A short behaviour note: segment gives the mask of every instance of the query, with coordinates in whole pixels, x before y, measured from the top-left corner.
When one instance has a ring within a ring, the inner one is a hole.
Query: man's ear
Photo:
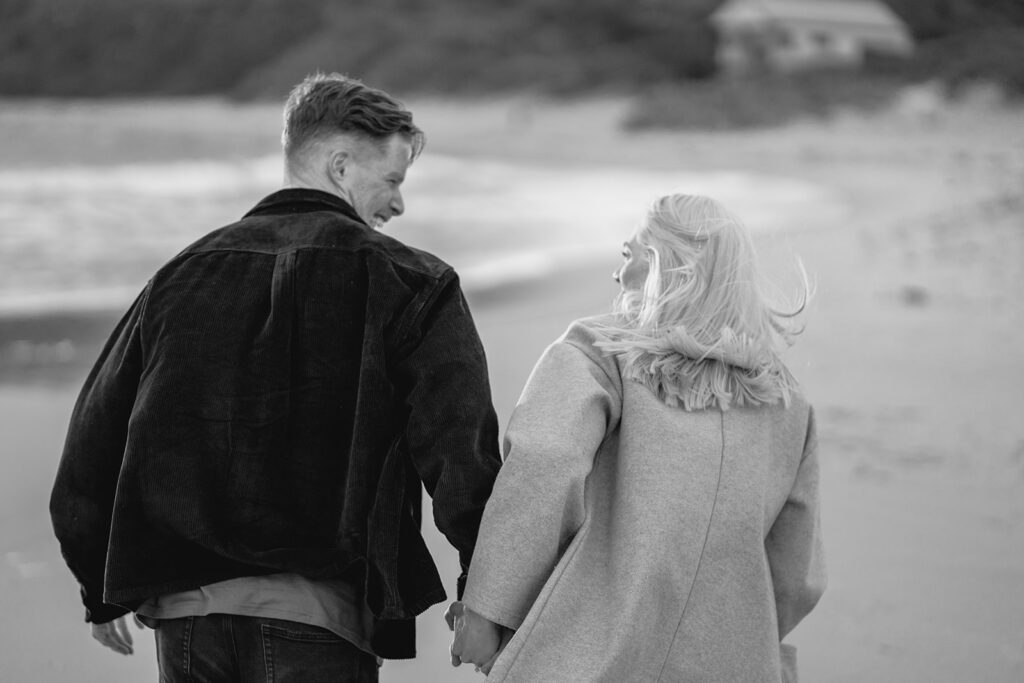
[[[351,159],[351,154],[346,150],[334,150],[329,156],[327,162],[328,167],[327,170],[328,175],[335,184],[339,184],[344,180],[350,169]]]

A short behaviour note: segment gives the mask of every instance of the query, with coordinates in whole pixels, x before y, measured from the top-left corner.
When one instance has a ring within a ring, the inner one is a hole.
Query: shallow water
[[[388,233],[410,244],[432,251],[458,268],[468,288],[490,287],[542,274],[566,262],[616,254],[652,199],[664,193],[681,191],[715,196],[739,213],[755,232],[805,226],[809,217],[837,210],[838,204],[825,188],[797,180],[733,171],[700,174],[592,166],[564,168],[426,154],[411,168],[405,188],[407,214],[385,227]],[[279,188],[281,171],[277,155],[245,160],[187,160],[166,162],[0,169],[0,313],[123,306],[131,300],[155,268],[204,233],[237,219],[263,196]]]

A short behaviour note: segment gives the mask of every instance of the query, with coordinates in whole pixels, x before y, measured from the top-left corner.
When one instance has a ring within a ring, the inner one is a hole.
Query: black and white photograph
[[[1024,666],[1024,1],[1005,0],[0,0],[0,681],[14,683],[1021,683]]]

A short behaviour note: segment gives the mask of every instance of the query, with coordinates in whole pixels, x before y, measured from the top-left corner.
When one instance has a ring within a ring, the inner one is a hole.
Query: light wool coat
[[[465,604],[485,617],[518,630],[490,673],[489,681],[555,683],[669,681],[740,683],[795,680],[795,651],[779,642],[816,604],[826,585],[819,521],[818,472],[812,409],[802,396],[794,394],[789,406],[692,411],[669,407],[638,383],[623,379],[618,362],[593,345],[600,337],[589,320],[582,320],[546,350],[532,374],[506,430],[504,464],[486,508],[464,595]]]

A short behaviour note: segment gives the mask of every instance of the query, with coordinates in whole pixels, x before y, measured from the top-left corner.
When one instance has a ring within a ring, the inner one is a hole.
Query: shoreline
[[[513,281],[538,277],[571,261],[572,265],[615,252],[653,198],[675,190],[714,196],[744,217],[753,232],[766,233],[833,219],[846,205],[845,199],[816,181],[742,170],[687,171],[616,167],[608,162],[568,166],[551,163],[510,162],[497,157],[469,158],[439,153],[418,162],[403,191],[411,213],[388,225],[384,234],[437,255],[455,266],[467,288],[491,288]],[[244,161],[230,160],[118,166],[108,170],[95,166],[39,170],[33,173],[0,170],[0,208],[10,225],[0,238],[0,317],[128,306],[150,275],[181,250],[216,227],[236,221],[260,198],[278,189],[279,160],[274,157]]]

